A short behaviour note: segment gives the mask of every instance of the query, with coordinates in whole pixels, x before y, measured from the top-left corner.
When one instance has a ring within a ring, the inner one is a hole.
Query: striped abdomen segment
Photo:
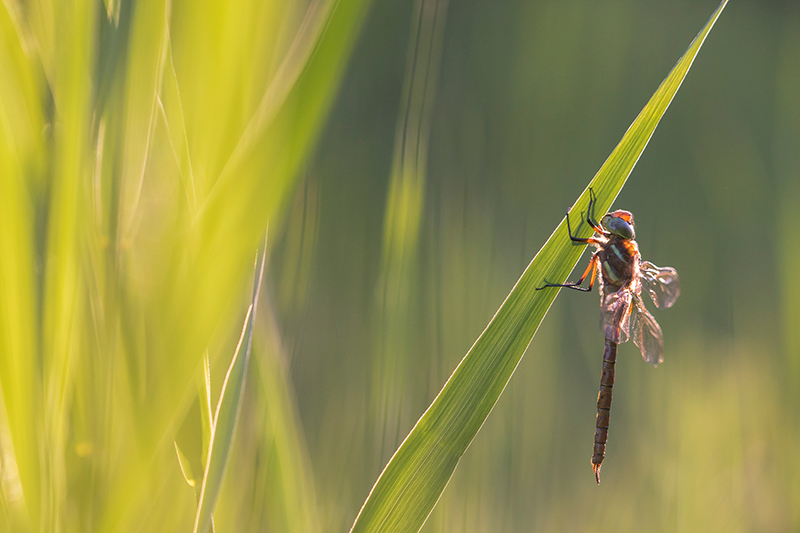
[[[597,410],[596,425],[592,463],[597,482],[600,483],[600,470],[604,458],[608,434],[612,396],[612,390],[614,382],[617,350],[617,344],[606,338],[605,343],[600,389],[597,401]]]

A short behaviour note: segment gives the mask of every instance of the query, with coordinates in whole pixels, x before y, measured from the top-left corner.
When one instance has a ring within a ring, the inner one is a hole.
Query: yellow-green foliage
[[[252,262],[268,222],[279,212],[298,177],[334,97],[366,9],[366,0],[234,2],[153,0],[52,2],[5,2],[0,10],[0,137],[0,381],[4,408],[2,433],[4,526],[13,531],[169,531],[190,529],[196,504],[192,490],[179,473],[175,449],[199,491],[209,431],[208,415],[202,430],[195,406],[204,352],[211,349],[211,390],[205,405],[215,405],[222,376],[212,363],[230,360],[234,346],[226,338],[246,308],[244,287],[252,275]],[[185,418],[195,420],[195,450],[173,444]],[[308,519],[289,506],[284,530],[308,531]],[[294,422],[275,414],[268,435],[292,432]]]

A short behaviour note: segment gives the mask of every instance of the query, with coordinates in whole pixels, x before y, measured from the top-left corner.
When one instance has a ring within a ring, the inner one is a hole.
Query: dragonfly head
[[[622,210],[617,210],[604,215],[601,220],[601,224],[607,231],[616,236],[626,239],[635,239],[635,234],[633,216],[630,212]]]

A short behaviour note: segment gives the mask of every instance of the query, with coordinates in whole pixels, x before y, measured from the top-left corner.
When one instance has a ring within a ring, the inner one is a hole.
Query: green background
[[[793,230],[800,190],[800,10],[793,2],[732,2],[723,13],[614,207],[633,211],[643,258],[678,269],[683,293],[673,309],[654,312],[665,333],[665,362],[656,369],[644,363],[633,345],[621,346],[607,458],[601,487],[593,483],[590,458],[603,345],[597,295],[561,293],[499,402],[466,454],[423,531],[789,531],[800,527],[800,462],[796,454],[800,376],[800,296],[795,269],[800,259]],[[320,495],[332,494],[331,524],[345,525],[389,457],[487,323],[528,263],[717,4],[697,2],[575,2],[451,2],[447,12],[439,82],[433,113],[422,219],[401,325],[376,322],[376,287],[380,287],[383,219],[405,56],[401,43],[408,34],[408,8],[374,6],[304,186],[318,196],[318,234],[305,294],[275,276],[286,336],[293,341],[292,374]],[[397,406],[385,428],[375,429],[376,360],[397,349],[398,368],[391,382]],[[403,345],[373,348],[389,335]],[[571,278],[580,276],[586,256]]]

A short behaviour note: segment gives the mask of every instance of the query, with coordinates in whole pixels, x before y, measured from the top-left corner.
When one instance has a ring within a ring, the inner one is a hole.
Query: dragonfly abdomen
[[[597,409],[595,439],[592,460],[593,469],[596,476],[597,483],[600,484],[600,470],[604,457],[608,435],[608,431],[610,420],[610,411],[612,399],[612,391],[615,375],[615,366],[618,344],[606,338],[605,343],[603,365],[600,388],[597,401]]]

